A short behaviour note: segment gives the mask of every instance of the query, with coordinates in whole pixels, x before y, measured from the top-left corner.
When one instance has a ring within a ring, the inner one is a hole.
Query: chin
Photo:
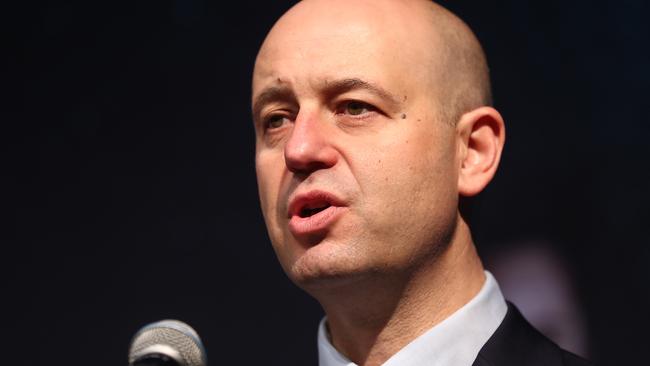
[[[295,259],[289,266],[285,268],[290,279],[298,286],[309,292],[324,289],[335,288],[356,283],[374,272],[365,260],[355,257],[353,251],[348,247],[335,246],[333,243],[322,243],[317,246],[309,248],[299,255]]]

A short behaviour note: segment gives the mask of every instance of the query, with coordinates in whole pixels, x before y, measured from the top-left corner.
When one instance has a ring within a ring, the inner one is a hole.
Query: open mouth
[[[298,238],[315,234],[325,232],[345,213],[346,207],[346,203],[333,194],[326,192],[317,190],[313,190],[296,196],[292,200],[289,206],[288,215],[288,227],[292,234]]]
[[[299,211],[298,216],[302,218],[306,218],[314,215],[326,209],[331,206],[329,203],[325,202],[321,202],[316,204],[308,205],[304,207]]]
[[[288,211],[288,218],[294,217],[299,218],[309,218],[318,214],[321,212],[333,207],[338,207],[342,205],[341,200],[329,193],[321,191],[315,190],[297,196],[290,203]]]

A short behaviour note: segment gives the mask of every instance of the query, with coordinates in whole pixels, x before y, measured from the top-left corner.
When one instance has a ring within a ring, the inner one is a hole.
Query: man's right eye
[[[282,127],[282,126],[286,121],[287,123],[287,117],[283,115],[274,115],[267,118],[265,125],[267,129],[276,129]]]

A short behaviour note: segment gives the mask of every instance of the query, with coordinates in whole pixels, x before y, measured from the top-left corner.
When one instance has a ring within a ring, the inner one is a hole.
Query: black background
[[[322,314],[318,304],[288,282],[275,259],[260,215],[255,183],[253,133],[250,117],[250,76],[256,52],[273,21],[293,3],[288,1],[226,2],[156,0],[28,3],[5,6],[3,19],[11,39],[8,49],[6,116],[2,124],[4,204],[2,301],[5,305],[6,364],[125,365],[129,338],[142,324],[164,318],[179,318],[194,326],[205,341],[211,364],[316,364],[315,331]],[[647,348],[650,248],[646,233],[648,218],[648,128],[650,6],[644,1],[452,1],[445,3],[472,26],[485,47],[491,67],[496,106],[506,118],[508,139],[499,174],[482,197],[476,216],[475,237],[481,253],[509,242],[537,237],[554,243],[571,264],[588,318],[592,358],[602,364],[641,364]]]

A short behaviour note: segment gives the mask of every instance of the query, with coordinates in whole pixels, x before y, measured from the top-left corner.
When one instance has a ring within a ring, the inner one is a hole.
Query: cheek
[[[437,137],[425,132],[425,133],[412,133],[405,137],[382,144],[378,144],[371,149],[373,158],[363,162],[365,166],[360,167],[368,172],[368,181],[380,183],[377,186],[400,193],[397,195],[402,199],[410,193],[437,187],[447,187],[454,181],[452,176],[456,173],[454,167],[453,148],[442,141],[442,137]]]
[[[435,143],[436,139],[429,134],[413,134],[409,137],[375,148],[374,160],[367,161],[365,165],[359,165],[360,170],[367,173],[359,175],[360,184],[363,188],[368,222],[373,228],[374,235],[388,237],[398,241],[409,235],[423,236],[446,230],[445,226],[452,222],[456,212],[457,188],[457,172],[454,166],[453,153],[450,146]],[[432,240],[428,237],[421,240]]]
[[[282,178],[283,166],[278,165],[278,159],[272,154],[258,153],[256,157],[256,170],[258,190],[262,212],[267,223],[267,226],[270,230],[272,221],[275,220],[275,213],[277,205],[280,188],[279,186]]]
[[[283,249],[284,243],[284,234],[279,221],[278,212],[278,203],[282,173],[282,167],[278,167],[272,156],[262,154],[256,157],[256,169],[258,189],[260,204],[270,241],[283,267],[288,262],[285,257],[288,253]]]

